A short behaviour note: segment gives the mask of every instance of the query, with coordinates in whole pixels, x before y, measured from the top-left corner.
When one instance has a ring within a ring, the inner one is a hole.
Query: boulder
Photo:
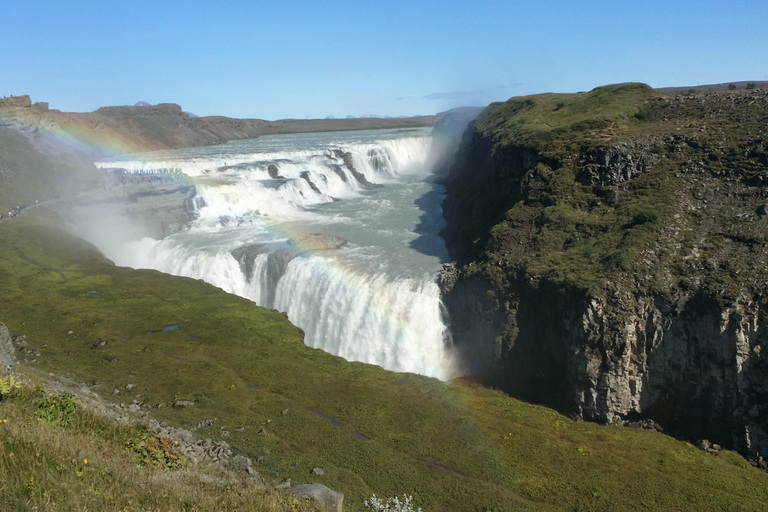
[[[267,251],[264,246],[257,244],[245,246],[232,250],[230,254],[237,260],[240,266],[241,270],[248,280],[252,279],[253,267],[256,257]]]
[[[0,323],[0,367],[3,371],[12,370],[13,368],[14,355],[15,349],[8,328],[2,323]]]
[[[299,499],[309,499],[314,501],[321,510],[333,512],[342,512],[344,494],[332,490],[320,484],[314,483],[309,484],[304,484],[289,488],[283,492]]]

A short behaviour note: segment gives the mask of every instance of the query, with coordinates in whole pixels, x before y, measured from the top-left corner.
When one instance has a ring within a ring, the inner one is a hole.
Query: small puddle
[[[352,436],[359,440],[364,441],[369,441],[372,440],[363,434],[357,431],[351,431]]]
[[[89,294],[99,294],[99,292],[95,290],[92,290],[87,292]]]
[[[410,382],[410,379],[406,378],[404,378],[396,382],[396,385],[401,385],[406,384]]]
[[[255,385],[250,385],[246,387],[248,388],[246,389],[256,390],[261,389],[261,386]]]
[[[163,326],[162,331],[163,332],[178,330],[180,328],[180,324],[173,324],[171,325]],[[146,334],[150,335],[156,332],[161,332],[161,331],[147,331]]]
[[[465,478],[469,478],[469,475],[466,474],[457,470],[441,464],[431,461],[424,459],[416,459],[419,461],[429,466],[445,470]]]
[[[331,424],[336,427],[341,427],[344,425],[335,418],[326,415],[322,413],[322,412],[315,408],[310,407],[305,409],[308,411],[314,413],[326,419],[330,420]]]

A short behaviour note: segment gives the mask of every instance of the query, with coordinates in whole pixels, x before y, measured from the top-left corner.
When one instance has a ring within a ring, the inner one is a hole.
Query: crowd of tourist
[[[0,213],[0,219],[6,218],[8,219],[16,217],[20,215],[27,207],[27,206],[22,204],[22,205],[14,207],[11,211],[8,212],[7,217],[4,217],[2,213]]]

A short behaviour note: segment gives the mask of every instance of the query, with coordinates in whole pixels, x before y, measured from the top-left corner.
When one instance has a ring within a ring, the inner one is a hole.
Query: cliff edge
[[[768,91],[757,89],[696,94],[665,95],[642,84],[618,84],[576,94],[546,94],[515,98],[488,107],[469,127],[446,181],[444,237],[456,263],[447,265],[440,278],[454,339],[468,373],[515,396],[601,423],[654,425],[686,439],[709,439],[754,458],[768,452],[768,237]]]

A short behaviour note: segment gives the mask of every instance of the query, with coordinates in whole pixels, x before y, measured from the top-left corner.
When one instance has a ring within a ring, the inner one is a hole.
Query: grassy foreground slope
[[[687,444],[652,432],[575,422],[550,410],[511,399],[501,393],[461,382],[447,383],[415,375],[390,373],[374,366],[350,362],[303,345],[301,332],[278,312],[266,310],[200,281],[165,275],[158,272],[115,267],[86,242],[68,236],[43,211],[31,211],[19,218],[0,223],[0,318],[14,334],[25,333],[36,362],[19,362],[21,375],[54,373],[84,384],[111,401],[144,403],[153,417],[187,429],[211,419],[210,424],[196,431],[200,436],[226,440],[235,450],[257,461],[256,468],[267,481],[291,478],[293,484],[315,481],[344,493],[346,510],[360,510],[366,497],[413,494],[415,503],[426,511],[547,510],[759,510],[768,508],[768,477],[729,451],[714,457]],[[22,468],[10,453],[31,434],[28,430],[0,430],[0,473],[5,481]],[[64,478],[60,486],[50,482],[47,490],[59,509],[67,510],[67,484]],[[13,414],[14,401],[0,402],[0,416]],[[195,402],[194,408],[175,408],[169,406],[181,398]],[[30,492],[30,504],[45,509],[45,498]],[[40,457],[48,456],[49,446],[39,444]],[[323,467],[325,475],[310,475],[313,467]],[[127,493],[138,484],[126,479]],[[98,337],[107,345],[93,347]],[[112,463],[105,458],[101,470]]]

